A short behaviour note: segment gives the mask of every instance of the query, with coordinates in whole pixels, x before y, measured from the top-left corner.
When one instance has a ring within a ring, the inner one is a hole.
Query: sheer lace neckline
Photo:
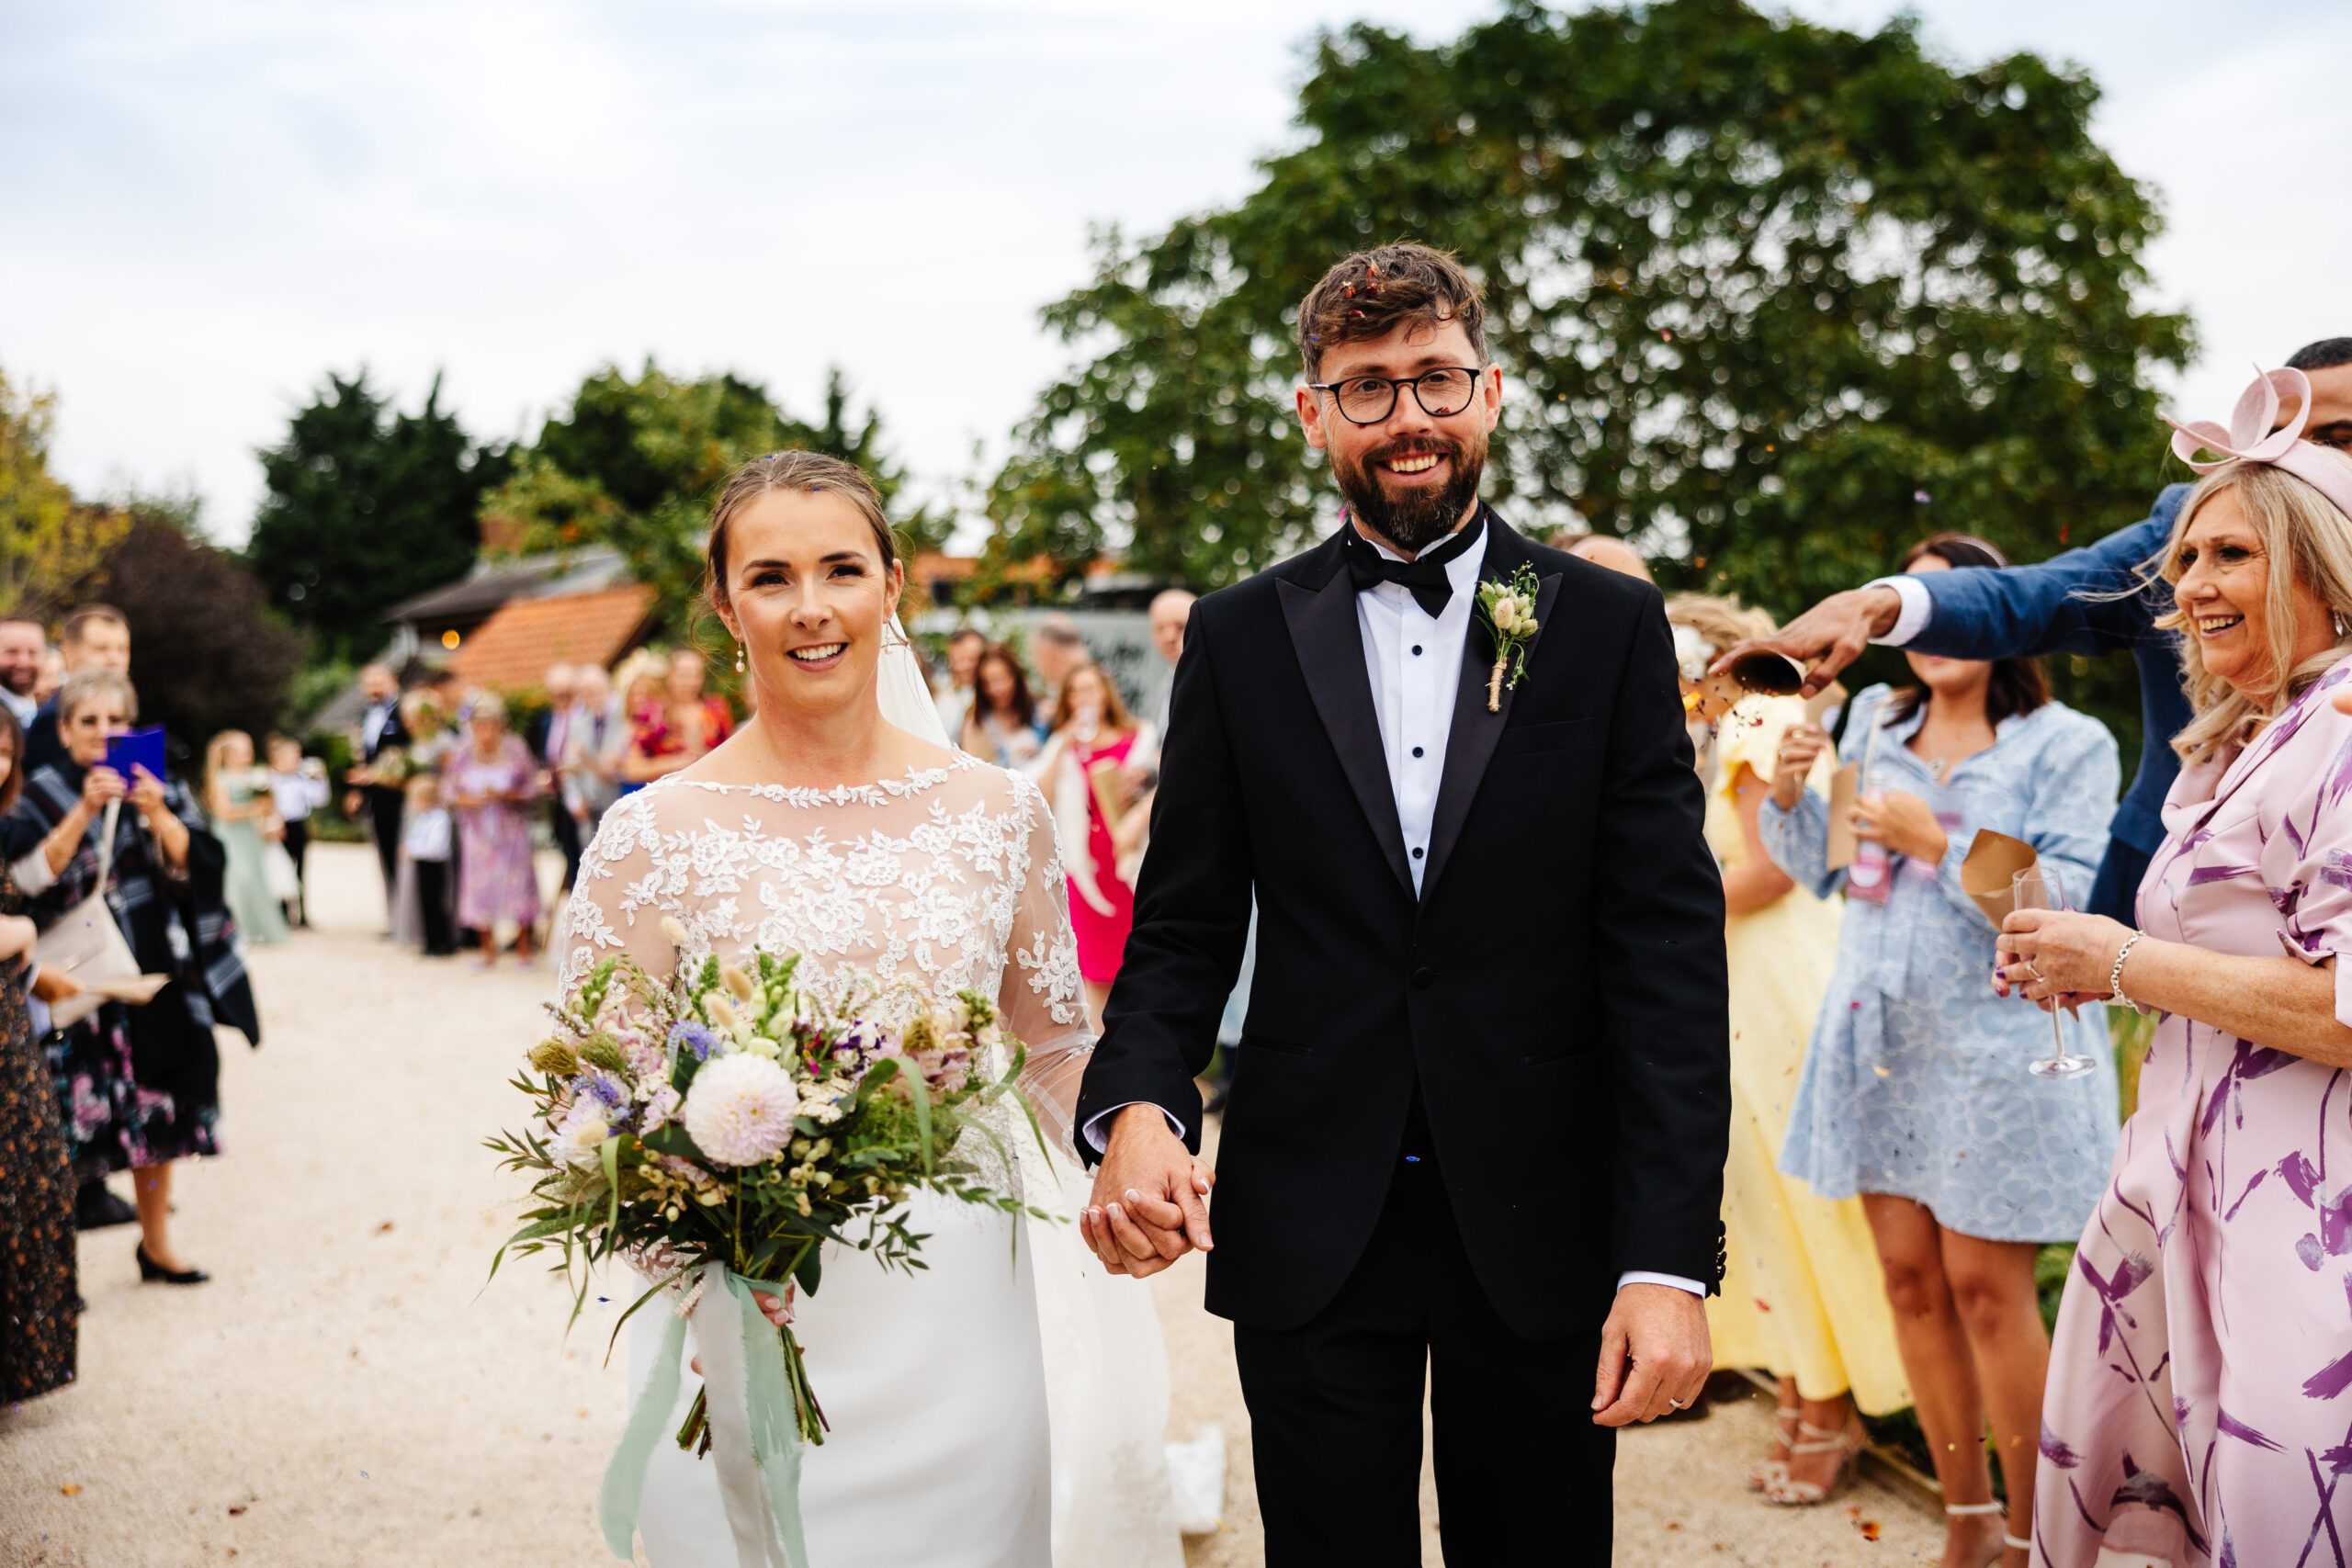
[[[826,787],[788,786],[778,784],[738,784],[670,776],[648,785],[648,792],[668,788],[696,789],[723,794],[741,791],[767,800],[797,807],[812,807],[859,804],[878,806],[920,795],[947,782],[952,777],[979,765],[979,759],[960,752],[942,766],[926,769],[910,767],[901,777],[880,779],[870,784]]]

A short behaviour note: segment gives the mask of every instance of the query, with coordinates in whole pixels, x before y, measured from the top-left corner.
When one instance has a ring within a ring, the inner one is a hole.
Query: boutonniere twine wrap
[[[1477,584],[1476,610],[1478,623],[1491,635],[1495,659],[1487,683],[1487,711],[1498,713],[1503,691],[1514,689],[1524,677],[1526,652],[1540,626],[1533,612],[1540,586],[1532,568],[1522,563],[1510,581],[1486,580]]]

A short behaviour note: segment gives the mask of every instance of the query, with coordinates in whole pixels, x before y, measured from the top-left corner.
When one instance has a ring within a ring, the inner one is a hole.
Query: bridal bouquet
[[[497,1256],[559,1251],[563,1273],[619,1255],[659,1276],[622,1318],[673,1284],[688,1292],[667,1348],[667,1370],[641,1397],[605,1485],[607,1543],[625,1558],[655,1429],[673,1403],[684,1313],[695,1313],[707,1380],[676,1438],[681,1448],[710,1452],[718,1367],[744,1384],[751,1458],[795,1568],[807,1563],[797,1538],[797,1480],[799,1445],[823,1443],[826,1426],[790,1326],[776,1330],[753,1307],[752,1289],[818,1291],[822,1241],[869,1252],[887,1267],[920,1269],[922,1235],[909,1229],[904,1200],[919,1190],[1011,1213],[1025,1212],[1018,1197],[992,1185],[973,1156],[985,1140],[1008,1171],[1012,1156],[978,1112],[1004,1099],[1030,1115],[1015,1084],[1025,1049],[1001,1029],[993,1002],[968,989],[944,1006],[909,984],[885,990],[859,979],[831,998],[796,983],[798,959],[758,953],[750,970],[709,957],[660,980],[626,957],[603,959],[555,1015],[557,1031],[534,1047],[514,1084],[534,1100],[533,1124],[489,1143],[506,1168],[533,1173],[534,1206]],[[704,1328],[741,1320],[741,1348],[709,1343]],[[688,933],[672,918],[662,931],[683,952]],[[701,1310],[715,1285],[730,1316]],[[590,1286],[585,1267],[578,1273],[575,1320]],[[903,1015],[895,1029],[874,1021],[876,1011]],[[743,1459],[721,1449],[722,1474]]]

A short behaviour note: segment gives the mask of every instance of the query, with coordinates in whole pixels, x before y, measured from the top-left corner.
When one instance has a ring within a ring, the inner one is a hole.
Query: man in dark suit
[[[385,889],[388,919],[394,901],[404,807],[405,751],[413,743],[399,709],[399,682],[389,666],[373,662],[363,669],[360,677],[367,702],[356,739],[360,764],[347,772],[346,816],[357,816],[364,807],[375,842]],[[401,757],[403,766],[390,766],[392,757]]]
[[[1720,1190],[1729,1118],[1723,912],[1660,596],[1654,588],[1527,541],[1477,498],[1502,380],[1487,358],[1477,288],[1449,255],[1397,244],[1340,261],[1301,306],[1301,415],[1309,443],[1329,452],[1350,518],[1323,546],[1196,604],[1178,671],[1135,925],[1078,1107],[1083,1152],[1102,1164],[1084,1234],[1109,1268],[1143,1276],[1193,1247],[1208,1248],[1208,1308],[1233,1320],[1271,1565],[1418,1563],[1422,1390],[1431,1390],[1444,1547],[1452,1563],[1607,1561],[1615,1427],[1695,1402],[1711,1363],[1702,1296],[1720,1276]],[[1221,1141],[1211,1238],[1196,1087],[1243,950],[1254,888],[1259,912],[1256,976]],[[1528,570],[1539,586],[1523,679],[1488,694],[1496,647],[1473,613],[1478,585]]]
[[[575,720],[576,672],[571,664],[560,662],[549,665],[542,681],[548,706],[533,717],[525,739],[542,771],[537,785],[548,801],[552,839],[565,863],[559,897],[569,892],[575,884],[583,847],[578,820],[573,815],[559,773],[564,766]]]
[[[1871,641],[1965,660],[2127,649],[2136,660],[2141,686],[2143,741],[2137,773],[2110,822],[2110,841],[2086,908],[2136,927],[2132,903],[2153,854],[2165,837],[2160,810],[2178,770],[2169,741],[2190,718],[2176,634],[2154,624],[2173,608],[2171,589],[2143,571],[2165,547],[2190,485],[2166,486],[2146,519],[2036,565],[1883,579],[1826,599],[1774,636],[1730,649],[1718,670],[1751,648],[1769,648],[1813,666],[1805,691],[1820,691]],[[2352,450],[2352,336],[2309,344],[2286,361],[2309,378],[2312,403],[2303,437],[2320,445]],[[2290,404],[2278,412],[2282,423],[2298,411]]]

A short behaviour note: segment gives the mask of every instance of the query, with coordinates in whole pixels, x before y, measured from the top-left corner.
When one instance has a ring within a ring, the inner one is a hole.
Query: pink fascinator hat
[[[2311,387],[2303,371],[2289,368],[2260,374],[2240,397],[2227,428],[2209,420],[2186,424],[2164,415],[2176,433],[2171,439],[2172,451],[2199,474],[2211,472],[2233,461],[2262,463],[2286,471],[2313,486],[2352,522],[2352,465],[2334,452],[2300,438],[2311,410]],[[2298,399],[2298,412],[2286,424],[2272,430],[2283,395]],[[2222,455],[2218,459],[2199,461],[2196,454],[2206,448]]]

